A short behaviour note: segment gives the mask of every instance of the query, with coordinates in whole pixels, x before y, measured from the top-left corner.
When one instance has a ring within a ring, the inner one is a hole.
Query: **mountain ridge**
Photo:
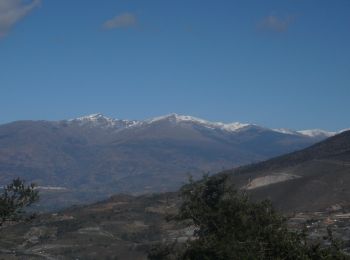
[[[52,199],[56,199],[55,203],[49,202],[50,206],[62,203],[71,203],[92,202],[109,196],[116,193],[138,194],[168,191],[174,191],[187,181],[189,173],[195,178],[199,178],[205,173],[213,173],[243,165],[261,161],[283,154],[302,149],[327,138],[323,136],[310,137],[298,134],[286,134],[252,124],[231,124],[215,123],[193,117],[174,114],[143,121],[111,119],[99,114],[69,120],[53,121],[18,121],[0,126],[0,185],[5,185],[18,176],[30,182],[34,182],[43,187],[61,187],[60,194],[61,198],[55,198],[54,190],[46,189]],[[42,204],[49,200],[42,200]]]
[[[313,137],[323,136],[324,137],[330,137],[350,129],[344,129],[337,131],[329,131],[321,129],[316,129],[294,130],[286,128],[270,128],[251,123],[231,122],[232,123],[215,122],[192,116],[173,113],[168,114],[161,116],[157,116],[149,119],[141,120],[136,120],[120,119],[108,117],[101,113],[94,113],[92,114],[86,115],[76,118],[52,121],[50,120],[38,120],[36,121],[58,122],[62,122],[79,123],[87,125],[89,124],[92,126],[103,126],[108,128],[119,127],[123,124],[127,127],[135,127],[147,124],[151,124],[158,121],[167,120],[171,120],[177,123],[190,122],[205,125],[208,127],[217,128],[228,131],[237,131],[243,128],[251,126],[258,127],[285,134],[298,135]],[[20,121],[26,121],[25,119]]]

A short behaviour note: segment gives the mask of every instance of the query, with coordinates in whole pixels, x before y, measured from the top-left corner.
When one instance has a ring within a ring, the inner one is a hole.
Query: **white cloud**
[[[41,1],[42,0],[31,0],[28,4],[28,1],[24,2],[21,0],[0,0],[0,38],[6,36],[16,23],[17,23],[33,10],[35,8],[40,5]]]
[[[131,13],[125,13],[118,15],[109,20],[108,20],[103,24],[103,28],[106,29],[111,30],[109,29],[124,28],[135,27],[138,23],[136,15]]]
[[[287,31],[290,25],[295,19],[295,17],[293,16],[288,16],[284,18],[280,18],[276,16],[272,15],[265,17],[258,25],[259,28],[261,29],[273,31],[278,32],[282,32]]]

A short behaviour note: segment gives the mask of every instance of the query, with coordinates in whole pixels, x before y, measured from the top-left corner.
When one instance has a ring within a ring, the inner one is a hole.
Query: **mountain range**
[[[26,222],[6,226],[0,230],[0,255],[6,259],[44,259],[69,259],[73,258],[86,259],[109,259],[111,255],[117,255],[121,259],[147,259],[147,252],[161,241],[178,242],[184,241],[191,237],[193,230],[173,221],[167,221],[168,217],[175,213],[181,204],[181,198],[178,192],[133,196],[120,194],[94,204],[68,208],[53,214],[41,214],[30,223]],[[284,155],[262,162],[225,171],[211,177],[216,178],[226,175],[230,184],[245,190],[256,200],[271,199],[274,205],[285,212],[290,218],[287,224],[292,228],[304,228],[310,238],[319,243],[332,229],[332,236],[345,239],[345,246],[349,245],[350,202],[350,130],[299,151]]]
[[[318,130],[293,131],[286,129],[271,129],[253,124],[211,122],[194,117],[172,114],[142,121],[112,119],[99,114],[95,114],[74,119],[57,121],[18,121],[0,126],[0,185],[4,185],[16,177],[20,177],[28,181],[37,183],[43,191],[44,198],[41,203],[58,207],[84,202],[89,202],[104,198],[116,193],[139,194],[175,190],[187,181],[189,174],[196,178],[207,172],[213,173],[243,165],[261,161],[280,155],[302,149],[336,134],[337,133]]]

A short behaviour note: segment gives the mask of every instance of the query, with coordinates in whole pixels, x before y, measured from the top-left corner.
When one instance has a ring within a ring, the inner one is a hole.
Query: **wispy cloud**
[[[128,28],[137,26],[138,22],[136,15],[132,13],[125,13],[112,17],[114,18],[108,20],[103,24],[103,28],[108,30],[120,28]]]
[[[274,15],[270,15],[266,17],[263,20],[258,23],[258,28],[264,30],[272,31],[277,32],[283,32],[287,31],[290,26],[295,20],[295,16],[292,16],[290,15],[286,17],[282,18],[280,18]]]
[[[21,0],[0,0],[0,38],[1,38],[7,35],[8,33],[13,27],[17,23],[22,19],[34,9],[40,5],[41,1],[42,0],[32,0],[28,2],[28,1],[25,2]]]

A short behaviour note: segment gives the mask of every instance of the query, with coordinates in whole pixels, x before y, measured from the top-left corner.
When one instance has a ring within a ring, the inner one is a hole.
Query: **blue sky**
[[[57,1],[41,0],[0,0],[0,123],[23,119],[65,119],[98,112],[115,118],[143,119],[170,113],[187,114],[211,120],[228,122],[235,121],[248,122],[275,128],[280,127],[295,129],[319,128],[336,130],[350,127],[349,113],[350,109],[350,0],[284,0],[269,1],[199,0],[102,0],[63,0]]]

